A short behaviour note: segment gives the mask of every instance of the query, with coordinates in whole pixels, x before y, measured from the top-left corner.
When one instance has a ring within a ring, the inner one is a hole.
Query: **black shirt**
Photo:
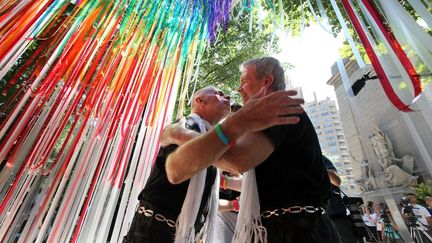
[[[341,192],[339,187],[332,184],[331,183],[332,193],[329,199],[326,211],[329,216],[329,217],[334,218],[332,217],[346,216],[346,208],[341,196]],[[336,169],[331,161],[325,156],[323,156],[323,162],[326,169],[333,172],[337,173],[337,169]]]
[[[189,183],[189,180],[179,184],[171,184],[168,180],[165,168],[166,160],[167,156],[179,146],[175,145],[169,145],[169,146],[160,148],[155,164],[152,170],[145,187],[139,195],[137,199],[147,201],[157,206],[158,207],[170,212],[177,217],[172,220],[176,220],[181,210],[184,200],[186,196]],[[216,175],[216,167],[210,166],[207,170],[207,175],[203,194],[203,198],[201,201],[200,209],[198,214],[199,220],[203,222],[203,218],[201,216],[206,215],[207,203],[211,192],[211,188],[214,183]],[[186,128],[200,132],[199,128],[192,118],[188,117],[186,119]]]
[[[271,140],[275,148],[272,154],[262,163],[255,168],[261,210],[270,210],[278,208],[298,205],[303,206],[312,205],[317,206],[323,204],[329,196],[331,192],[329,177],[323,164],[321,151],[318,139],[316,133],[312,124],[306,113],[301,113],[299,124],[275,126],[263,131],[266,136]]]

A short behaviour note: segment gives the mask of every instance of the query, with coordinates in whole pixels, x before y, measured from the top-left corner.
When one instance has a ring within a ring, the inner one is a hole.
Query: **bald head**
[[[200,100],[201,99],[205,96],[206,96],[210,93],[215,90],[217,90],[217,88],[213,86],[207,86],[195,92],[192,97],[191,108],[192,112],[196,112],[194,110],[197,108]]]
[[[215,124],[218,122],[228,114],[230,110],[230,100],[229,96],[227,96],[220,90],[213,86],[208,86],[201,89],[194,93],[192,97],[191,111],[197,114],[201,117],[206,120],[211,124]]]

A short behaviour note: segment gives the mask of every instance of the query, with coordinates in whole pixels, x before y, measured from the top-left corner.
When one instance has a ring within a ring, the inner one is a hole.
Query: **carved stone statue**
[[[387,135],[382,132],[378,130],[376,130],[370,138],[370,141],[372,146],[375,153],[378,157],[378,161],[381,166],[383,170],[393,164],[392,160],[395,156],[394,155],[393,148],[392,144]]]
[[[389,187],[400,186],[415,186],[417,183],[417,178],[419,177],[412,176],[412,172],[414,164],[414,159],[411,155],[406,155],[400,159],[396,158],[393,150],[393,146],[391,141],[387,135],[383,132],[378,129],[376,129],[370,138],[371,143],[374,151],[378,158],[378,162],[381,166],[383,170],[385,181]]]
[[[417,180],[418,176],[413,176],[410,174],[406,172],[396,165],[391,165],[384,170],[384,174],[386,182],[392,187],[397,186],[408,186],[406,187],[413,186],[417,186]]]
[[[360,178],[355,180],[355,182],[359,187],[360,190],[364,192],[365,191],[370,191],[378,188],[377,184],[376,179],[372,170],[369,162],[365,159],[364,159],[360,162],[361,170],[361,176]]]
[[[356,179],[355,182],[358,186],[360,190],[360,191],[364,192],[367,191],[371,191],[377,189],[378,189],[378,187],[377,182],[375,177],[371,177],[369,178],[364,178]]]
[[[356,162],[360,163],[361,177],[355,180],[356,183],[361,191],[370,191],[378,189],[378,177],[382,177],[384,185],[388,187],[403,186],[413,186],[417,185],[417,176],[413,176],[414,156],[406,155],[399,159],[394,154],[392,142],[387,135],[376,127],[370,139],[370,142],[374,151],[378,158],[377,162],[378,162],[382,169],[382,171],[374,171],[378,174],[375,174],[371,167],[371,163],[364,159],[361,162],[353,158]]]
[[[371,169],[369,162],[365,159],[364,159],[360,162],[361,170],[361,176],[362,178],[366,178],[373,177],[373,171]]]

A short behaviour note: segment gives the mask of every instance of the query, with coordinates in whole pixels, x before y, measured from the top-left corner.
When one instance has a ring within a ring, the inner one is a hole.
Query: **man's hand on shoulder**
[[[227,126],[234,126],[238,129],[248,132],[254,132],[263,130],[276,125],[289,124],[296,124],[300,121],[299,117],[294,115],[302,114],[304,111],[300,104],[304,104],[304,99],[295,98],[291,98],[297,94],[297,92],[293,90],[287,91],[276,91],[264,96],[264,92],[263,90],[253,97],[238,111],[232,115],[232,120],[227,118]]]

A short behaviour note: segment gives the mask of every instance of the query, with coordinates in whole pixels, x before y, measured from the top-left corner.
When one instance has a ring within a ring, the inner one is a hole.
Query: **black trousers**
[[[349,217],[345,215],[337,217],[331,217],[331,219],[340,237],[342,243],[357,243],[362,242],[362,239],[359,239],[356,237],[352,222],[351,221]]]
[[[328,216],[319,212],[311,214],[302,212],[297,214],[287,214],[280,216],[273,216],[269,218],[262,218],[262,222],[267,231],[268,241],[270,243],[307,243],[337,243],[341,241],[331,221]]]
[[[366,237],[366,241],[369,242],[378,242],[379,239],[377,237],[377,233],[376,226],[367,226],[367,225],[365,226],[369,229],[368,234]]]
[[[137,210],[132,221],[130,228],[127,234],[123,239],[123,243],[170,243],[174,242],[175,232],[175,228],[168,226],[166,222],[162,222],[157,220],[153,217],[147,217],[142,214],[138,213],[138,210]],[[163,212],[159,210],[154,206],[147,202],[141,201],[139,205],[154,210],[154,214],[160,213],[169,218],[175,220],[168,212]]]

